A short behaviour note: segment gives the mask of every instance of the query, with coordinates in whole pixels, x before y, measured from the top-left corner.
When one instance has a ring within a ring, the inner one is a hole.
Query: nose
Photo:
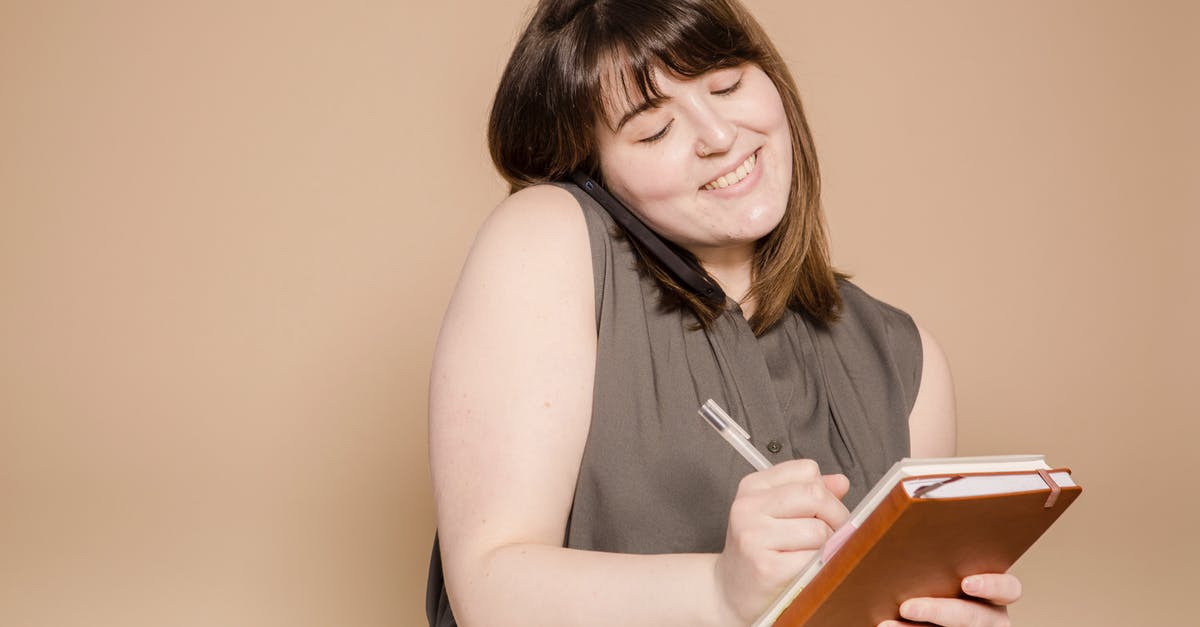
[[[727,152],[733,147],[737,137],[737,126],[714,105],[718,104],[706,99],[697,99],[692,109],[696,134],[696,152],[698,156],[703,157]]]

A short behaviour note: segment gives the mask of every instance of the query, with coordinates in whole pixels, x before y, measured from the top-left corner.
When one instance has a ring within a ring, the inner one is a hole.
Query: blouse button
[[[771,440],[767,445],[767,449],[770,453],[775,454],[779,453],[782,449],[781,443],[777,440]]]

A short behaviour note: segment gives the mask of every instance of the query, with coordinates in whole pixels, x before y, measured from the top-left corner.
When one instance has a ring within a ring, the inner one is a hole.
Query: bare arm
[[[477,237],[446,315],[435,355],[430,392],[430,454],[447,586],[456,617],[461,625],[713,625],[721,614],[714,576],[715,555],[634,556],[561,549],[590,418],[596,342],[591,264],[586,226],[575,202],[564,190],[537,186],[514,195],[497,208]]]
[[[933,336],[918,327],[923,353],[922,373],[917,397],[909,417],[911,457],[945,457],[954,456],[956,451],[956,416],[954,386],[946,356]]]

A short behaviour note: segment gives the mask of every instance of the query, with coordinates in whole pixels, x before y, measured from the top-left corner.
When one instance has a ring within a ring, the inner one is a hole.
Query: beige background
[[[528,4],[526,0],[442,4],[398,2],[1,2],[0,15],[0,624],[17,626],[412,625],[420,623],[432,514],[425,446],[425,384],[438,323],[473,231],[504,192],[486,157],[483,134],[489,98]],[[1193,2],[1081,1],[756,2],[750,3],[789,59],[804,93],[822,157],[837,262],[875,294],[907,310],[940,337],[954,364],[960,398],[961,453],[1041,452],[1073,468],[1086,490],[1083,498],[1019,565],[1028,595],[1013,611],[1020,625],[1170,625],[1190,622],[1200,520],[1188,482],[1199,434],[1197,394],[1200,241],[1200,11]]]

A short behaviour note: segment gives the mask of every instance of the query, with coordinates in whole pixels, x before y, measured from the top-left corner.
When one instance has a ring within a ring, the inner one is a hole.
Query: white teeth
[[[757,161],[756,152],[749,157],[733,171],[721,176],[714,180],[704,185],[702,189],[713,190],[727,187],[743,180],[754,168]]]

